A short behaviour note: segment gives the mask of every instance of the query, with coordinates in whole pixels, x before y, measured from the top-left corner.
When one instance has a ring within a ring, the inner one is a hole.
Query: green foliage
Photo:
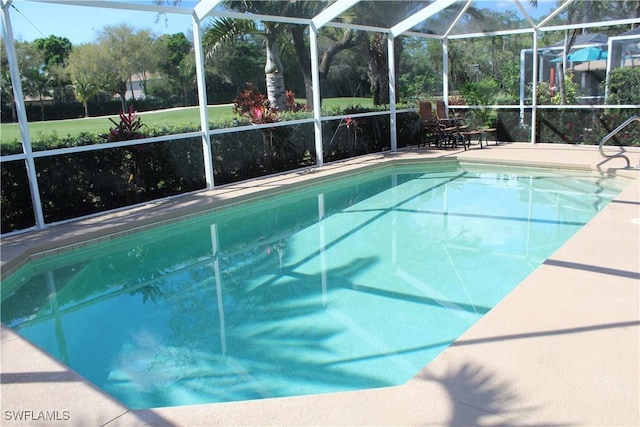
[[[587,144],[598,144],[602,138],[635,112],[628,110],[624,111],[611,109],[607,110],[564,109],[560,110],[545,109],[538,112],[538,142],[554,143]],[[632,126],[611,140],[610,144],[636,146],[640,145],[640,129]]]
[[[497,81],[491,78],[486,78],[476,82],[468,82],[459,91],[469,105],[490,105],[494,104],[496,98],[500,92],[500,87]],[[468,114],[467,119],[473,121],[472,126],[492,126],[496,116],[494,111],[484,110],[474,110]]]
[[[539,82],[537,86],[537,96],[539,104],[549,104],[562,105],[562,99],[560,91],[555,88],[553,88],[546,82]],[[565,74],[564,87],[565,85],[566,105],[578,104],[579,86],[574,80],[573,73],[568,72]]]
[[[160,53],[158,60],[158,69],[168,77],[172,79],[176,79],[176,72],[180,64],[190,52],[191,48],[191,43],[182,32],[179,33],[162,35],[157,41],[158,53]]]
[[[500,82],[504,99],[506,102],[519,100],[518,99],[520,84],[520,66],[519,61],[512,60],[504,62],[501,68],[501,76]]]
[[[608,86],[608,96],[606,102],[609,104],[640,104],[640,68],[632,67],[630,68],[617,68],[611,71],[611,72],[606,83]]]
[[[43,52],[44,57],[44,61],[47,67],[58,66],[64,65],[67,60],[72,49],[72,45],[69,39],[62,37],[51,35],[46,38],[38,38],[33,41],[33,45],[39,50]]]
[[[264,73],[264,52],[260,42],[262,40],[254,40],[249,37],[247,41],[239,41],[225,45],[225,49],[219,49],[212,52],[207,56],[207,71],[213,75],[218,76],[231,84],[234,88],[234,93],[244,86],[246,82],[251,82],[261,90],[265,90]]]
[[[465,99],[469,105],[491,105],[498,94],[500,89],[498,82],[492,78],[486,78],[476,82],[469,82],[463,85],[460,91],[461,94]]]

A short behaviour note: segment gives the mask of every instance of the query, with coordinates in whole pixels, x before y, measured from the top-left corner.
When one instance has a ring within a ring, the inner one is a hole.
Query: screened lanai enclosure
[[[606,0],[509,1],[447,0],[419,1],[227,1],[217,0],[183,1],[2,0],[2,111],[1,164],[2,233],[24,232],[67,220],[274,173],[309,167],[368,153],[398,150],[421,144],[421,128],[417,108],[419,100],[443,101],[449,112],[463,116],[471,127],[496,129],[499,142],[595,144],[626,119],[639,113],[640,99],[640,1]],[[639,145],[639,128],[631,126],[610,142],[622,145]],[[69,40],[64,33],[69,19],[89,11],[91,19],[75,19],[72,25],[85,33],[82,41]],[[81,127],[98,120],[103,131],[85,130]],[[50,17],[45,22],[36,20],[35,10]],[[154,29],[143,27],[145,22],[154,23]]]

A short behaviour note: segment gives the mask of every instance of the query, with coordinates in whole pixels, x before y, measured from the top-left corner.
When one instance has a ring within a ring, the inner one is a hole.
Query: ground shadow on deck
[[[466,362],[451,368],[444,374],[436,375],[427,369],[416,376],[416,380],[421,381],[438,382],[443,388],[451,400],[450,418],[441,425],[449,426],[475,426],[479,425],[492,426],[524,425],[526,414],[535,413],[538,408],[525,402],[523,398],[516,393],[514,385],[499,378],[497,374],[480,365]],[[536,422],[536,426],[549,426],[558,424]]]

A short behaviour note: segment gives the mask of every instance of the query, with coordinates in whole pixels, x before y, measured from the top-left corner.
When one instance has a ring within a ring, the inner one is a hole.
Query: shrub
[[[632,68],[619,68],[612,70],[608,77],[606,84],[608,85],[608,96],[606,102],[609,104],[619,104],[623,105],[628,104],[640,104],[640,68],[630,67]]]

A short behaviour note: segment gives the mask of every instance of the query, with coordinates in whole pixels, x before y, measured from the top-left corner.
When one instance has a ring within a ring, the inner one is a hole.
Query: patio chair
[[[486,146],[488,144],[488,133],[494,133],[496,136],[496,146],[497,144],[497,134],[495,128],[487,128],[469,129],[466,123],[464,115],[453,109],[451,110],[454,122],[457,129],[457,133],[460,135],[460,139],[466,150],[471,144],[476,137],[477,139],[477,144],[483,149],[483,138]]]
[[[430,101],[419,101],[418,105],[420,125],[421,127],[421,145],[428,146],[435,145],[433,146],[438,146],[440,141],[440,126],[433,114],[432,105]]]
[[[449,146],[456,146],[455,132],[458,130],[454,127],[447,127],[440,123],[434,115],[431,102],[429,101],[419,101],[419,115],[421,126],[421,145],[430,146],[432,144],[437,147],[442,148]]]
[[[446,127],[453,127],[457,125],[462,129],[466,127],[464,124],[460,125],[460,123],[456,124],[456,118],[449,116],[445,102],[442,100],[436,100],[436,113],[438,121]]]

